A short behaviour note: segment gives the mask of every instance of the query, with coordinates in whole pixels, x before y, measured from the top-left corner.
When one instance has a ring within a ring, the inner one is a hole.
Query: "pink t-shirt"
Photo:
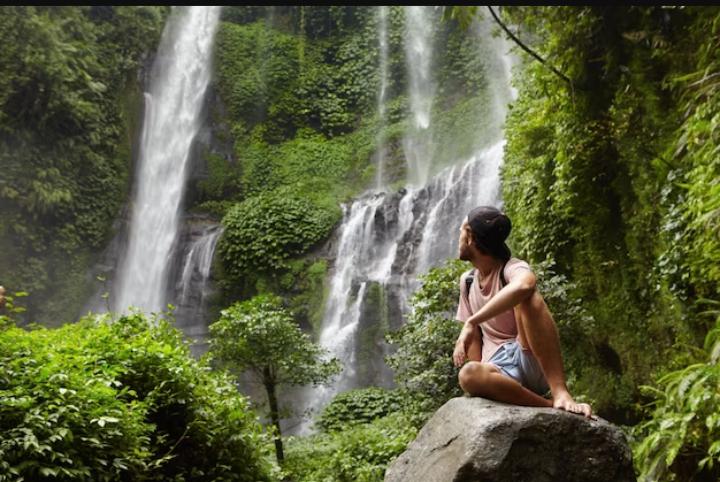
[[[482,290],[477,273],[470,289],[469,297],[467,296],[466,279],[473,270],[468,271],[461,276],[460,283],[460,296],[456,319],[462,322],[466,321],[470,316],[478,311],[501,289],[500,268],[493,271],[484,281]],[[511,309],[480,324],[483,336],[482,360],[487,362],[501,345],[516,339],[518,332],[514,311]],[[527,262],[512,257],[505,266],[504,274],[506,283],[510,283],[515,276],[523,270],[532,270]]]

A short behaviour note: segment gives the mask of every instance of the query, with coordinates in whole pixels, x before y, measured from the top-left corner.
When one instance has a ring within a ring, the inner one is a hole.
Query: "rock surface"
[[[450,400],[438,410],[422,429],[406,451],[391,464],[386,473],[385,482],[470,482],[511,481],[536,482],[545,481],[622,482],[635,480],[631,453],[624,435],[619,429],[602,419],[588,420],[581,416],[555,409],[512,406],[480,398],[461,397]]]

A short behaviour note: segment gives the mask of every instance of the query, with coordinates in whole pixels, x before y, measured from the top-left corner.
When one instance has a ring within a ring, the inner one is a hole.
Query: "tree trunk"
[[[279,411],[276,393],[276,386],[271,376],[269,369],[264,369],[264,385],[267,393],[270,409],[270,416],[272,424],[275,426],[277,432],[274,440],[276,455],[279,464],[282,464],[284,457],[281,431],[279,417]]]

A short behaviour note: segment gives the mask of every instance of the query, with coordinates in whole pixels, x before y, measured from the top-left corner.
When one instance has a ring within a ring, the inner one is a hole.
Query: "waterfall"
[[[204,302],[208,294],[207,290],[215,247],[223,229],[218,225],[212,225],[203,229],[199,237],[188,245],[187,252],[184,256],[183,266],[176,289],[180,293],[177,297],[177,303],[180,308],[186,307],[198,313],[202,311]]]
[[[379,67],[380,85],[377,98],[377,108],[379,120],[379,131],[377,137],[377,143],[376,164],[377,168],[376,183],[376,189],[379,190],[385,185],[384,174],[385,162],[387,154],[387,147],[383,138],[386,121],[386,108],[385,104],[386,100],[388,84],[388,35],[387,31],[388,11],[388,6],[379,6],[377,11],[379,58]]]
[[[406,36],[405,40],[406,60],[409,77],[409,97],[412,114],[412,120],[411,127],[403,140],[403,144],[411,183],[422,186],[427,180],[429,175],[433,153],[432,145],[431,112],[435,88],[432,73],[432,54],[433,24],[432,7],[422,6],[409,6],[405,8],[406,28]]]
[[[213,258],[218,241],[223,231],[220,225],[213,223],[207,224],[203,223],[198,227],[190,227],[181,245],[185,247],[180,259],[179,269],[175,275],[174,300],[176,306],[175,317],[177,327],[182,329],[185,335],[192,338],[195,342],[192,346],[193,352],[199,355],[205,352],[208,336],[208,326],[204,321],[207,302],[212,292],[210,278]]]
[[[406,187],[395,193],[369,192],[343,207],[343,219],[338,234],[339,238],[320,338],[321,344],[344,363],[344,369],[335,384],[304,393],[305,403],[316,410],[328,403],[334,394],[347,389],[370,385],[391,386],[391,374],[383,361],[386,348],[380,339],[371,340],[369,349],[374,350],[370,368],[364,368],[357,352],[363,348],[362,335],[384,321],[367,317],[373,302],[368,296],[374,287],[382,292],[382,310],[390,314],[387,329],[398,329],[403,314],[409,311],[408,299],[418,285],[417,277],[447,259],[456,257],[459,228],[466,213],[478,205],[500,205],[500,170],[505,142],[502,131],[508,103],[512,98],[507,41],[490,35],[490,24],[483,22],[472,27],[478,39],[478,47],[487,76],[488,104],[483,112],[478,112],[476,122],[488,135],[480,136],[476,150],[469,158],[459,159],[424,182],[409,179]],[[411,106],[412,123],[405,150],[409,167],[411,156],[422,154],[406,147],[420,146],[424,136],[427,140],[432,128],[430,109],[433,82],[429,71],[431,48],[427,11],[420,7],[407,7],[406,19],[406,55],[409,68],[408,88]],[[416,163],[412,169],[423,169],[430,176],[432,156],[426,152],[422,163]],[[306,432],[310,427],[305,423],[298,432]]]
[[[200,126],[200,116],[211,73],[212,46],[219,19],[220,7],[174,7],[164,30],[152,69],[149,91],[145,93],[145,115],[140,145],[135,188],[131,214],[127,250],[118,271],[113,300],[113,310],[122,312],[132,305],[148,312],[163,310],[166,299],[168,269],[176,242],[182,197],[188,168],[191,146]]]

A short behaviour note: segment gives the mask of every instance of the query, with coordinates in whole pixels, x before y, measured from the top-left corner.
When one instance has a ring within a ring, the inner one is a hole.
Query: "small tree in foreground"
[[[213,358],[237,373],[248,370],[262,383],[267,395],[271,421],[276,429],[275,446],[278,463],[283,461],[283,450],[277,394],[277,387],[282,384],[293,385],[321,384],[326,382],[341,369],[337,359],[323,360],[325,350],[311,341],[308,335],[302,332],[291,316],[282,306],[280,298],[268,295],[260,295],[246,301],[236,303],[221,312],[221,318],[210,326],[211,339],[210,350]]]

